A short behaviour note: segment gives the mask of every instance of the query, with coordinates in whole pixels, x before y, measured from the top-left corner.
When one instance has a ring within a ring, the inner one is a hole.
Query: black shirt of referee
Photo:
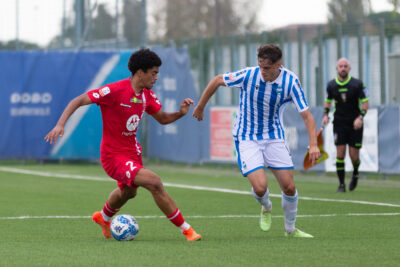
[[[360,101],[363,102],[368,101],[365,91],[365,86],[361,80],[348,76],[348,78],[341,83],[337,77],[329,82],[327,88],[327,95],[326,102],[330,103],[334,100],[335,102],[334,119],[333,123],[337,126],[353,127],[353,123],[356,118],[360,115]]]

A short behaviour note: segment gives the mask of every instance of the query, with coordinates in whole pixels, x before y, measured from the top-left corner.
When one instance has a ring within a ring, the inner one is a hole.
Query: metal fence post
[[[381,104],[388,104],[388,95],[386,91],[386,77],[385,56],[385,26],[384,19],[380,19],[380,33],[379,37],[380,43],[380,75],[381,95]]]
[[[302,29],[300,26],[298,29],[298,59],[299,69],[299,73],[298,73],[300,81],[303,82],[303,52],[302,35]]]
[[[205,56],[204,51],[204,38],[199,38],[198,41],[198,75],[199,95],[201,95],[205,87],[205,79],[206,75],[205,74],[205,67],[204,69],[205,64],[204,60]]]
[[[250,54],[251,54],[250,51],[250,45],[251,39],[250,41],[250,36],[247,32],[245,35],[245,42],[246,58],[246,66],[250,66],[251,65]]]
[[[341,23],[337,23],[336,25],[337,35],[337,59],[341,58],[343,56],[342,45],[342,34],[343,36],[342,29],[342,25]]]
[[[360,80],[364,82],[363,78],[364,78],[363,68],[364,64],[363,53],[363,25],[361,22],[358,26],[358,33],[357,37],[358,49],[358,75]]]
[[[15,13],[16,17],[16,29],[15,46],[15,50],[19,50],[20,49],[19,34],[19,0],[16,0],[16,10],[15,8],[16,15]]]
[[[75,47],[78,47],[80,43],[81,44],[83,36],[85,17],[85,8],[84,1],[82,0],[75,0]]]
[[[267,32],[265,31],[263,31],[261,35],[261,39],[262,45],[263,45],[267,44],[268,40]]]
[[[310,42],[306,42],[306,76],[305,81],[307,82],[306,87],[307,100],[310,105],[311,103],[311,83],[310,72],[311,72],[310,68],[311,64],[310,65],[311,59],[311,46]]]
[[[214,75],[215,75],[219,74],[220,70],[220,43],[219,36],[214,36]],[[220,98],[219,93],[220,91],[218,90],[215,95],[215,104],[218,105],[220,104]]]
[[[141,47],[143,48],[147,46],[147,0],[141,0]]]
[[[284,45],[285,41],[284,32],[285,31],[281,30],[279,32],[279,45],[282,51],[284,50]]]
[[[231,71],[233,71],[237,70],[238,66],[238,59],[237,46],[236,44],[237,40],[236,36],[232,35],[230,37],[230,65]],[[231,103],[232,105],[236,105],[238,102],[237,89],[232,87],[231,90]]]
[[[323,103],[323,94],[320,92],[323,91],[323,44],[322,27],[320,24],[318,27],[318,71],[315,73],[319,76],[317,76],[316,90],[316,105],[322,105]]]
[[[115,0],[115,44],[117,49],[119,49],[119,0]]]

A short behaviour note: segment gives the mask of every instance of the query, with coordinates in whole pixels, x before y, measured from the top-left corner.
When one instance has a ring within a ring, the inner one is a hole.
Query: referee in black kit
[[[327,86],[327,95],[324,106],[324,114],[322,124],[325,125],[330,121],[328,116],[332,101],[335,102],[333,126],[334,140],[336,147],[336,169],[339,180],[339,186],[336,192],[346,192],[345,183],[345,163],[344,159],[346,154],[346,143],[349,147],[349,153],[353,167],[353,172],[351,181],[349,185],[350,192],[356,188],[358,180],[358,169],[360,165],[359,153],[362,145],[363,127],[363,119],[369,107],[369,98],[368,93],[362,81],[350,76],[349,73],[351,68],[349,62],[346,58],[340,58],[337,62],[336,68],[337,72],[337,77],[329,82]]]

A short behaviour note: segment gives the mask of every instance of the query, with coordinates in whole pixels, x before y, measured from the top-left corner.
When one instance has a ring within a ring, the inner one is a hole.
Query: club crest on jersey
[[[135,97],[134,97],[129,101],[132,103],[143,103],[143,100],[139,99]]]
[[[258,90],[259,89],[259,85],[256,85],[255,88],[255,90]]]
[[[278,92],[282,92],[282,87],[277,87],[276,91]]]
[[[344,103],[345,101],[346,103],[346,97],[347,99],[346,93],[341,93],[341,97]]]

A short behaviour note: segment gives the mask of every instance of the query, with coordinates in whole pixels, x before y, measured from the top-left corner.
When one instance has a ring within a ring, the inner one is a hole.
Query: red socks
[[[110,221],[113,216],[120,210],[118,209],[113,209],[108,205],[108,201],[107,201],[104,206],[102,212],[103,217],[105,221]]]
[[[185,221],[179,209],[178,208],[170,215],[166,217],[172,222],[172,223],[178,227],[182,227],[182,225],[185,229],[191,226],[187,224],[185,224]],[[105,221],[110,221],[113,216],[120,210],[118,209],[113,209],[108,205],[108,201],[107,201],[104,206],[102,211],[102,215]]]
[[[170,215],[166,217],[172,222],[172,223],[178,227],[182,226],[183,225],[185,221],[179,209],[178,208]]]

